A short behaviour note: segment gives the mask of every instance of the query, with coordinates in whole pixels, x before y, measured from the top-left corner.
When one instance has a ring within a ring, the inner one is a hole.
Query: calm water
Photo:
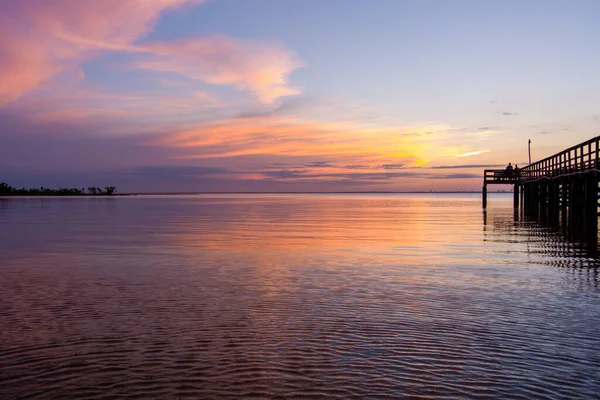
[[[0,399],[204,398],[600,398],[600,294],[597,261],[580,246],[537,224],[515,220],[509,197],[491,197],[486,215],[481,210],[479,195],[303,195],[209,195],[187,196],[0,200]]]

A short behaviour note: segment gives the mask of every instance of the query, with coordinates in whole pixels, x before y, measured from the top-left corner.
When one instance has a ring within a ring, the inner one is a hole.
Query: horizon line
[[[114,195],[179,195],[202,194],[436,194],[481,193],[481,191],[471,191],[468,190],[464,191],[218,191],[196,192],[129,192],[117,193]],[[512,193],[512,191],[490,191],[487,193]]]

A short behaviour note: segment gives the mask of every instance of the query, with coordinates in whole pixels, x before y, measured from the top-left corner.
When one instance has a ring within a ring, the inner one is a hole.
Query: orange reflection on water
[[[243,201],[235,202],[236,209],[232,214],[210,215],[191,215],[192,221],[186,221],[187,228],[181,229],[178,223],[165,228],[161,235],[163,240],[181,249],[199,249],[216,251],[254,253],[258,255],[279,252],[308,254],[313,253],[351,252],[358,256],[383,256],[399,248],[435,245],[435,240],[428,239],[428,232],[433,231],[431,224],[435,222],[429,218],[432,202],[425,198],[397,199],[381,196],[367,199],[349,196],[321,196],[313,201],[307,201],[306,196],[290,196],[280,195],[275,198],[265,196],[262,201],[255,198],[250,204]],[[214,199],[220,204],[229,200]]]

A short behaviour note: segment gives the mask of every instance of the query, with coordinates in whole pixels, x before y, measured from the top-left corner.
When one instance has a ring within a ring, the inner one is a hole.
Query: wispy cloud
[[[431,175],[427,177],[430,179],[481,179],[483,175],[479,174],[467,173],[455,173],[457,174],[436,175]]]
[[[490,152],[492,150],[480,150],[478,151],[473,151],[460,154],[454,154],[454,156],[458,158],[462,158],[467,157],[474,156]]]
[[[406,167],[406,165],[401,163],[396,163],[392,164],[384,164],[379,167],[386,170],[391,170],[402,169]]]
[[[219,85],[230,85],[242,90],[252,91],[263,103],[270,103],[281,97],[299,94],[300,90],[287,82],[288,74],[303,65],[295,54],[281,46],[246,40],[237,40],[224,36],[210,36],[174,42],[158,42],[146,44],[139,49],[145,53],[139,56],[133,64],[138,68],[161,72],[175,73],[210,84]]]
[[[464,164],[460,165],[445,165],[428,167],[431,169],[460,169],[481,168],[492,168],[501,167],[504,165],[496,164]]]
[[[136,40],[151,31],[162,12],[189,4],[199,4],[204,0],[163,0],[159,1],[133,0],[124,1],[120,0],[85,1],[55,0],[38,1],[34,0],[1,0],[0,5],[0,53],[2,60],[0,64],[0,104],[9,102],[26,93],[38,88],[50,79],[66,72],[79,74],[78,64],[95,57],[99,51],[107,49],[126,49]]]

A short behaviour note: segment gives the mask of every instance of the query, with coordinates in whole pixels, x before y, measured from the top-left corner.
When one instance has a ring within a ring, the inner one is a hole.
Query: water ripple
[[[2,263],[0,267],[0,389],[1,399],[137,399],[160,398],[220,399],[355,398],[497,398],[528,399],[595,398],[600,391],[600,292],[598,288],[598,260],[583,244],[567,240],[562,234],[531,221],[515,220],[508,201],[492,205],[482,221],[478,197],[336,196],[192,196],[154,198],[15,200],[0,208]]]

